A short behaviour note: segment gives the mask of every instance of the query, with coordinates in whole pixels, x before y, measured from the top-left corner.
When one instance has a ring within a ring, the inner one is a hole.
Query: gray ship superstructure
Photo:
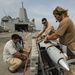
[[[1,26],[5,29],[3,30],[14,31],[32,31],[36,30],[35,21],[33,18],[32,21],[29,21],[26,10],[23,5],[23,4],[22,2],[22,7],[20,9],[19,13],[19,17],[15,18],[10,17],[12,16],[4,16],[1,20]]]

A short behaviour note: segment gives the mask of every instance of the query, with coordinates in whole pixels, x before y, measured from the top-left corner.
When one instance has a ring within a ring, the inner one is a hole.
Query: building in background
[[[29,21],[26,10],[23,5],[23,4],[22,2],[22,7],[20,9],[19,13],[19,17],[15,18],[13,18],[10,16],[4,16],[1,20],[1,25],[5,31],[12,31],[10,32],[17,31],[32,31],[36,30],[35,21],[35,19],[32,19],[32,21]]]

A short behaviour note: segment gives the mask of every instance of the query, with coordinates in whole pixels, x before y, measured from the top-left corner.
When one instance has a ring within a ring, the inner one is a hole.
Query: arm
[[[15,58],[16,57],[24,60],[25,59],[27,59],[27,56],[23,55],[19,52],[17,52],[13,54]]]
[[[28,50],[22,46],[21,45],[18,41],[17,46],[19,49],[20,49],[24,52],[30,53],[30,50]]]
[[[30,53],[30,50],[27,49],[23,47],[23,48],[20,49],[24,52]]]
[[[36,37],[37,38],[45,31],[46,27],[44,25],[43,27]]]
[[[45,31],[42,35],[43,36],[44,35],[45,36],[49,35],[54,28],[53,29],[53,25],[52,27],[48,22],[48,26]]]
[[[49,40],[55,40],[60,37],[54,33],[52,35],[48,36],[44,39],[45,42]]]
[[[9,53],[13,56],[21,59],[27,59],[27,57],[23,55],[19,52],[16,50],[15,45],[14,46],[11,42],[10,44],[8,44],[6,48]]]
[[[52,35],[48,36],[48,39],[51,40],[55,40],[60,37],[54,33]]]

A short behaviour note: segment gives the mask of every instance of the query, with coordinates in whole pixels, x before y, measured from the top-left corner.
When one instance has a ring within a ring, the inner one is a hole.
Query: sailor
[[[11,40],[10,40],[5,44],[3,54],[3,60],[10,65],[8,68],[9,71],[13,73],[17,72],[17,70],[22,63],[24,59],[25,61],[27,58],[28,57],[19,52],[19,50],[23,50],[21,51],[29,53],[31,51],[29,50],[28,50],[21,46],[19,42],[20,40],[20,36],[18,34],[14,34],[11,36]]]
[[[37,36],[37,40],[41,40],[42,39],[48,35],[49,35],[54,32],[54,27],[48,22],[46,18],[43,18],[42,21],[43,27],[40,31]]]
[[[22,47],[24,47],[24,43],[25,44],[22,37],[20,36],[19,35],[20,39],[19,43],[20,43]]]
[[[48,40],[54,40],[58,38],[59,38],[59,42],[62,44],[67,46],[70,51],[71,49],[71,53],[72,51],[74,55],[75,53],[75,29],[74,25],[72,21],[69,17],[68,14],[68,10],[65,9],[59,6],[57,6],[53,12],[53,14],[57,22],[59,22],[59,26],[58,29],[55,31],[56,32],[51,35],[46,37],[44,40],[45,44]],[[68,73],[66,70],[64,75],[75,75],[75,64],[70,64],[70,70]]]
[[[46,18],[42,18],[42,21],[41,19],[43,26],[43,27],[40,31],[36,37],[36,40],[39,41],[45,38],[46,36],[51,34],[55,32],[53,31],[55,31],[53,26],[48,22]],[[49,66],[50,68],[52,65],[50,62],[51,58],[50,60],[46,50],[40,50],[42,59],[44,66],[44,68],[47,68]],[[47,66],[47,65],[48,65],[48,66]]]

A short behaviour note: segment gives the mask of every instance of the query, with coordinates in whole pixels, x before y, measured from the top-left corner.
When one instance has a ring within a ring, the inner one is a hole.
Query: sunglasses
[[[42,22],[42,24],[45,24],[47,22]]]

